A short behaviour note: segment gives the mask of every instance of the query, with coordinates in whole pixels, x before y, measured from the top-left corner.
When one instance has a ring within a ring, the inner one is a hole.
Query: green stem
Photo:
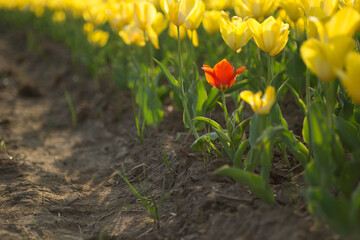
[[[151,82],[152,74],[152,47],[150,42],[149,41],[147,42],[148,48],[148,56],[147,73],[147,79],[146,85],[147,87],[150,82]]]
[[[226,105],[226,101],[225,94],[222,90],[221,94],[222,92],[222,101],[224,113],[224,115],[226,123],[226,127],[228,127],[228,122],[229,118],[227,109]]]
[[[310,162],[310,158],[312,151],[312,139],[310,117],[309,111],[311,102],[310,89],[310,81],[311,73],[309,68],[307,68],[306,71],[306,112],[308,129],[309,143],[308,149],[309,148],[308,162]]]
[[[184,86],[182,76],[182,66],[181,51],[181,47],[180,32],[180,28],[181,27],[177,26],[178,43],[178,57],[179,73],[179,79],[180,85],[182,89],[183,96],[182,97],[182,98],[186,97],[184,95]]]
[[[327,114],[327,121],[329,129],[333,129],[333,115],[335,103],[335,89],[337,85],[335,80],[334,80],[325,85],[326,96]]]
[[[235,68],[236,70],[237,66],[237,53],[238,52],[234,51],[233,60],[233,65]]]
[[[273,66],[273,55],[272,57],[269,53],[268,56],[268,62],[267,60],[268,66],[268,74],[267,81],[266,85],[269,86],[270,86],[273,79],[274,72],[273,69],[274,71]]]

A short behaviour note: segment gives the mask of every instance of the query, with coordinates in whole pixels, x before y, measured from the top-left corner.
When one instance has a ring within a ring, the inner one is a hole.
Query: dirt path
[[[121,110],[119,118],[117,106],[106,90],[95,92],[92,88],[92,82],[82,71],[73,69],[69,52],[63,47],[44,38],[39,38],[39,49],[29,52],[26,48],[26,32],[19,31],[14,33],[0,26],[0,65],[0,139],[7,143],[0,150],[0,239],[210,239],[335,239],[334,234],[323,226],[317,226],[307,212],[303,200],[298,195],[298,185],[301,181],[291,181],[286,172],[277,171],[273,180],[278,202],[277,206],[267,206],[252,195],[247,189],[227,178],[212,176],[212,171],[227,163],[226,159],[209,160],[205,169],[200,153],[189,151],[188,144],[183,145],[176,138],[182,130],[181,115],[176,112],[167,112],[164,123],[157,128],[149,128],[146,133],[144,146],[140,145],[133,136],[136,136],[128,93],[120,93]],[[150,216],[123,181],[112,169],[124,170],[136,188],[141,189],[138,179],[143,179],[143,188],[150,190],[157,200],[165,193],[171,193],[160,208],[161,227],[157,230]],[[80,122],[77,128],[72,127],[70,113],[64,95],[64,89],[68,89],[76,107]],[[164,151],[175,173],[171,172],[164,162]],[[144,187],[143,170],[145,166],[149,185]]]

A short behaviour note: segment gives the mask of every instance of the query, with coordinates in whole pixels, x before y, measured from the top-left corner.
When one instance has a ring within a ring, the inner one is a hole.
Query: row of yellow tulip
[[[159,48],[158,35],[168,27],[170,36],[177,38],[179,26],[180,39],[184,38],[187,32],[194,45],[198,46],[198,36],[196,30],[202,22],[204,29],[210,34],[220,31],[225,42],[232,50],[239,52],[252,37],[259,48],[273,56],[279,53],[285,46],[288,40],[289,27],[297,28],[302,32],[305,28],[308,38],[301,48],[301,55],[305,63],[317,76],[321,81],[328,82],[338,76],[350,95],[356,102],[360,103],[359,89],[360,85],[356,69],[356,63],[360,62],[360,56],[352,50],[354,45],[352,38],[360,23],[360,0],[260,0],[232,0],[222,1],[208,0],[204,1],[198,0],[125,0],[121,1],[113,0],[93,0],[85,1],[63,0],[52,1],[48,0],[16,0],[12,1],[0,0],[0,8],[27,10],[33,11],[37,16],[42,15],[46,7],[54,11],[53,20],[59,22],[65,21],[67,11],[76,17],[82,17],[86,22],[83,29],[88,35],[89,41],[97,45],[104,46],[109,36],[108,33],[97,28],[106,22],[110,24],[113,30],[119,34],[126,44],[135,44],[143,47],[149,39],[155,48]],[[236,15],[230,19],[224,9],[234,9]],[[276,10],[279,17],[276,19],[272,16]],[[344,64],[347,71],[343,71]]]

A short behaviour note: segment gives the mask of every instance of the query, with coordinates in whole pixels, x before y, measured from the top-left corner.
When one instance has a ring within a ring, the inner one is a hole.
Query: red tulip
[[[226,90],[234,84],[236,76],[240,74],[244,71],[246,67],[242,67],[235,70],[235,68],[225,59],[223,59],[223,60],[216,64],[213,69],[209,66],[204,64],[202,68],[205,72],[206,80],[213,86],[217,88],[222,91]]]

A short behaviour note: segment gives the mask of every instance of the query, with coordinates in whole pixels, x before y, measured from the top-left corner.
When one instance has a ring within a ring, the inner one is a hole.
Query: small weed
[[[7,147],[6,142],[4,139],[0,141],[0,150],[7,151]]]
[[[66,90],[64,90],[64,94],[70,110],[72,119],[72,123],[73,127],[76,127],[77,123],[76,112],[70,96],[68,91]]]
[[[113,169],[117,174],[121,176],[121,177],[128,185],[132,191],[138,199],[144,206],[153,218],[157,228],[158,229],[160,228],[160,224],[159,207],[160,209],[162,203],[170,194],[170,192],[164,195],[159,199],[161,200],[156,201],[155,198],[150,189],[147,181],[145,181],[146,185],[146,188],[149,195],[149,197],[141,195],[138,191],[130,182],[125,175],[120,173],[120,172],[115,169]],[[145,178],[146,180],[146,171],[144,167],[144,172]]]

